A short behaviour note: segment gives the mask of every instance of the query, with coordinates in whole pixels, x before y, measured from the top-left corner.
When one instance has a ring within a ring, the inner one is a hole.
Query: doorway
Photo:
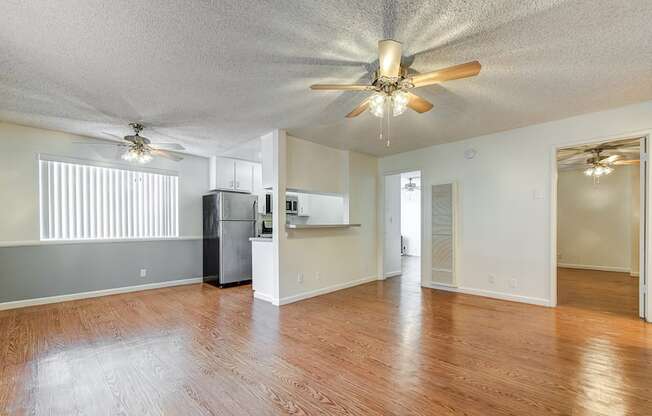
[[[556,209],[557,215],[556,248],[557,277],[556,284],[557,305],[565,308],[598,310],[607,313],[636,318],[645,316],[645,277],[644,271],[646,163],[641,163],[645,158],[646,138],[634,137],[566,147],[556,150],[557,179],[556,186]]]
[[[420,259],[421,253],[421,175],[420,171],[410,171],[385,176],[384,195],[384,253],[383,260],[384,278],[396,276],[401,276],[402,283],[421,285],[421,263]]]

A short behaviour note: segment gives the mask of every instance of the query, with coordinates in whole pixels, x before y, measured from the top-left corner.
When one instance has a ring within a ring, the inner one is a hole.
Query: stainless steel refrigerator
[[[203,196],[203,281],[220,287],[226,285],[251,281],[252,271],[251,243],[248,238],[256,236],[256,225],[257,199],[255,195],[227,192],[216,192]]]

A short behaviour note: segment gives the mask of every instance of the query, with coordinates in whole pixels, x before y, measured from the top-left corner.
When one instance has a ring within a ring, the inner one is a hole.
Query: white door
[[[400,192],[400,174],[385,176],[384,197],[384,205],[385,209],[384,222],[384,240],[383,269],[384,277],[394,276],[401,273],[401,215]]]
[[[215,167],[215,189],[223,189],[230,190],[234,189],[235,184],[234,177],[234,160],[225,158],[216,158]]]
[[[246,192],[252,192],[253,188],[253,168],[252,163],[239,160],[235,160],[235,189],[239,191]]]
[[[640,141],[640,190],[639,239],[639,316],[644,319],[646,318],[647,284],[646,238],[648,217],[647,197],[648,167],[648,147],[647,138],[643,137]]]

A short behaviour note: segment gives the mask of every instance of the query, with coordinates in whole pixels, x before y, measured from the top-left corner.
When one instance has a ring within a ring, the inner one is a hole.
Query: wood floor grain
[[[558,270],[558,304],[563,307],[596,310],[635,318],[639,316],[639,281],[637,277],[632,277],[627,273],[562,268]]]
[[[546,308],[420,288],[414,279],[394,277],[278,308],[252,298],[250,286],[221,289],[198,284],[0,312],[0,414],[5,415],[337,415],[652,415],[652,329],[638,319],[576,307]]]

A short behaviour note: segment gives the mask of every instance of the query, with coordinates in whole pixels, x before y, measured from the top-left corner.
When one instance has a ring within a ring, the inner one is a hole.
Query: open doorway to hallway
[[[400,276],[403,282],[419,285],[421,281],[420,270],[421,238],[421,176],[420,171],[412,171],[385,176],[385,220],[384,228],[385,232],[384,245],[384,278]]]
[[[559,149],[557,153],[558,178],[557,187],[557,302],[560,307],[597,310],[635,318],[643,315],[643,308],[639,298],[642,286],[638,279],[641,266],[642,219],[641,179],[644,169],[640,165],[641,146],[645,146],[644,139],[632,138]]]
[[[408,279],[416,283],[420,283],[420,264],[421,242],[421,176],[419,171],[401,173],[401,213],[400,217],[401,235],[401,251],[402,279]]]

